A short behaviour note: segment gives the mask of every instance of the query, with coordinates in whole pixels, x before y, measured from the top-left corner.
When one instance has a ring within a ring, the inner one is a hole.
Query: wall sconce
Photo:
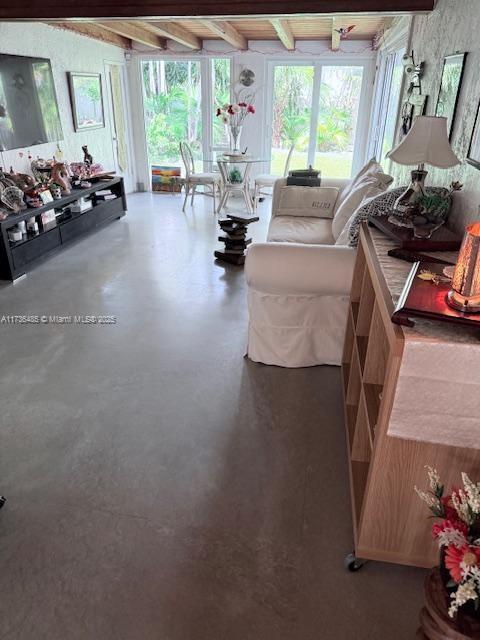
[[[480,313],[480,222],[476,222],[467,226],[452,280],[452,287],[447,296],[447,303],[454,309],[467,313]]]

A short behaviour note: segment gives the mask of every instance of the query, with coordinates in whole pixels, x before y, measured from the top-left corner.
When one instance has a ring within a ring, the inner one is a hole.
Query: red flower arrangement
[[[248,114],[255,114],[255,108],[253,104],[253,94],[248,102],[243,100],[232,104],[226,104],[216,109],[216,116],[222,118],[224,124],[235,126],[241,126]]]
[[[444,551],[445,565],[452,580],[446,585],[451,589],[450,597],[451,601],[448,615],[453,618],[461,607],[468,602],[473,602],[476,611],[480,609],[480,483],[474,484],[466,474],[462,473],[463,488],[455,488],[449,495],[444,495],[444,487],[441,483],[437,470],[427,466],[430,486],[430,491],[424,492],[415,487],[417,494],[425,502],[435,517],[441,518],[441,522],[433,525],[432,532],[440,547]]]
[[[458,584],[462,584],[464,573],[464,567],[478,567],[480,564],[480,547],[465,545],[463,547],[459,548],[452,544],[447,547],[445,554],[445,564],[453,580]]]

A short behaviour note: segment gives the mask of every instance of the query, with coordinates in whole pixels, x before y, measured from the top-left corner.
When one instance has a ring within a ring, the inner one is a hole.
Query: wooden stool
[[[417,633],[417,640],[475,640],[480,639],[480,620],[461,613],[461,608],[456,619],[452,619],[447,615],[450,604],[450,599],[441,580],[439,569],[435,568],[428,575],[425,582],[425,605],[420,613],[420,622],[421,626]]]

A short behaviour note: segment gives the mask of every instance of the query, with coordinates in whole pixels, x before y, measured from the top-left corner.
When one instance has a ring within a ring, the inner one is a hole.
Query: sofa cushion
[[[332,224],[332,233],[336,241],[352,215],[361,205],[364,200],[378,195],[384,192],[392,182],[393,178],[386,174],[379,172],[373,173],[366,173],[351,187],[348,194],[343,200],[340,206],[336,209],[334,218]]]
[[[381,165],[377,162],[375,158],[371,158],[362,168],[349,182],[343,189],[340,193],[336,203],[335,213],[343,202],[348,196],[355,185],[365,176],[370,174],[374,174],[379,172],[383,172]]]
[[[281,186],[278,202],[278,207],[275,213],[276,216],[295,216],[302,217],[333,218],[335,205],[339,192],[338,188],[329,187]]]
[[[289,242],[307,244],[334,244],[334,239],[332,233],[332,219],[312,217],[284,216],[276,216],[271,219],[267,237],[267,242]]]

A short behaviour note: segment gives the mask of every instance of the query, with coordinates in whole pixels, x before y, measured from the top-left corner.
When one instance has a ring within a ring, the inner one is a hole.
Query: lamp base
[[[411,182],[408,188],[399,197],[394,203],[393,212],[390,217],[389,221],[398,226],[410,228],[414,227],[413,219],[420,214],[420,207],[418,203],[419,198],[422,196],[426,177],[429,173],[419,167],[411,172]]]
[[[465,313],[480,313],[480,296],[471,297],[467,297],[463,296],[452,289],[448,293],[446,297],[446,301],[449,306],[458,311]]]

